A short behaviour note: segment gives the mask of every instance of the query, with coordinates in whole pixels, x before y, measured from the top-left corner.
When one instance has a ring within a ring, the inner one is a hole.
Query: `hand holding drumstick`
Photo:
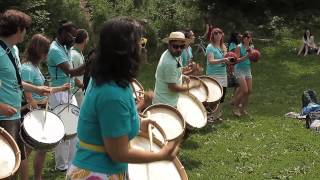
[[[173,160],[176,156],[179,150],[179,146],[181,142],[181,138],[179,138],[173,141],[170,141],[164,145],[160,151],[158,152],[162,158],[160,159],[165,160],[169,160],[169,161]],[[140,118],[142,119],[140,128],[142,132],[147,132],[149,133],[149,137],[150,145],[154,143],[151,142],[153,141],[152,132],[153,124],[155,125],[156,122],[150,119],[150,112],[147,112],[147,115],[148,116]],[[151,145],[150,147],[151,151],[151,153],[153,149]]]

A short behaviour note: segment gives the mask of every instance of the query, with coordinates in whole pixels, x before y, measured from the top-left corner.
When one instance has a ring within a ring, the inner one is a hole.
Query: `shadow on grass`
[[[187,172],[193,170],[191,169],[196,169],[200,167],[202,163],[200,163],[202,162],[197,160],[191,159],[189,159],[189,158],[182,155],[183,156],[179,157],[179,159],[185,168],[185,169]]]
[[[196,149],[200,147],[198,142],[195,141],[190,138],[188,139],[187,139],[184,141],[183,142],[181,146],[181,149]]]

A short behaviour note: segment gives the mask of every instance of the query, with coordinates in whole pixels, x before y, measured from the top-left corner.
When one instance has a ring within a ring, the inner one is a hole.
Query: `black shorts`
[[[21,160],[22,160],[26,159],[26,155],[25,146],[23,142],[20,137],[19,133],[20,129],[20,123],[21,125],[20,119],[16,119],[18,120],[0,120],[0,127],[4,128],[13,138],[16,142],[18,146],[21,153]]]

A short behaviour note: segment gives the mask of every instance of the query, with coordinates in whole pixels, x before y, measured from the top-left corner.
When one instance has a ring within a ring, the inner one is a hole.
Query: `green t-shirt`
[[[136,105],[133,96],[133,92],[130,86],[122,88],[114,82],[106,83],[99,86],[94,85],[94,81],[90,80],[81,108],[78,123],[78,127],[77,131],[79,140],[91,144],[103,146],[103,138],[114,138],[127,135],[130,140],[138,134],[139,130],[139,120]],[[106,153],[100,153],[86,149],[77,145],[77,149],[73,164],[78,167],[101,173],[114,174],[126,172],[128,168],[128,164],[113,161]]]
[[[47,62],[48,66],[48,70],[51,78],[51,86],[54,87],[61,86],[65,84],[66,83],[70,83],[71,81],[71,86],[74,87],[74,82],[72,77],[71,79],[57,66],[60,64],[65,63],[63,62],[68,62],[72,68],[71,56],[70,54],[70,50],[69,50],[56,41],[53,41],[50,46],[50,48],[48,54],[48,58]]]
[[[15,69],[10,59],[6,53],[6,52],[0,45],[0,103],[6,104],[20,110],[22,98],[22,92],[20,88],[17,80],[16,73]],[[21,67],[18,47],[14,46],[10,48],[10,49],[12,53],[15,58],[19,73],[21,73]],[[9,117],[0,114],[0,121],[3,120],[15,120],[20,119],[20,111],[18,110],[17,113]]]
[[[221,49],[214,47],[211,43],[207,46],[206,51],[207,65],[206,74],[209,75],[214,75],[225,76],[227,74],[226,69],[226,65],[224,64],[213,64],[209,63],[208,59],[208,55],[211,54],[213,55],[215,60],[218,59],[222,59],[224,57]]]
[[[45,81],[45,79],[40,70],[39,67],[35,66],[31,63],[23,63],[21,67],[21,77],[23,81],[34,85],[37,86],[43,86]],[[41,96],[35,93],[32,93],[32,98],[38,101],[42,100],[46,97],[45,96]]]
[[[178,63],[181,64],[181,62],[180,57],[173,57],[167,49],[162,55],[156,70],[155,78],[156,78],[154,94],[153,104],[159,103],[168,104],[176,107],[179,96],[179,93],[175,92],[173,92],[168,88],[168,84],[170,83],[174,83],[180,85],[182,84],[182,72],[181,67],[178,67]]]

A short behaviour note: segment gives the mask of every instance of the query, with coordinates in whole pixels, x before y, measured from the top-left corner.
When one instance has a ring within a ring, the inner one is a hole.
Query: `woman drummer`
[[[224,47],[225,49],[224,40],[224,34],[222,30],[218,28],[214,28],[212,31],[211,38],[210,42],[206,49],[207,65],[206,74],[211,77],[214,77],[219,83],[223,88],[223,94],[220,103],[223,103],[224,101],[226,91],[227,83],[227,76],[226,65],[229,61],[228,58],[224,58]],[[220,110],[217,112],[219,113],[217,119],[221,119],[220,117],[221,115]],[[221,108],[221,105],[218,107]]]
[[[40,70],[40,66],[41,62],[45,60],[47,56],[50,44],[50,40],[43,35],[39,34],[35,34],[32,38],[25,52],[25,56],[22,62],[21,71],[21,76],[22,80],[33,85],[38,86],[43,86],[45,82],[45,79],[43,75]],[[39,107],[45,108],[47,101],[47,96],[41,96],[37,94],[26,91],[24,93],[26,101],[31,107],[31,109],[35,109]],[[35,155],[34,162],[34,180],[40,180],[42,179],[41,175],[45,158],[46,152],[41,150],[37,150]],[[28,179],[28,161],[22,161],[22,172],[24,179]],[[52,88],[52,93],[69,89],[69,84],[65,84],[64,86]],[[22,117],[29,112],[28,108],[27,110],[22,111]],[[28,156],[31,152],[31,149],[26,146]]]
[[[66,179],[70,180],[99,179],[105,180],[114,179],[128,179],[128,163],[145,163],[163,160],[172,160],[175,156],[177,152],[177,148],[176,143],[168,143],[158,153],[148,152],[129,148],[129,143],[131,139],[138,135],[140,129],[146,131],[149,120],[143,121],[140,127],[138,114],[130,83],[137,75],[140,62],[140,42],[142,31],[142,26],[135,20],[125,17],[117,17],[110,20],[103,25],[100,35],[99,47],[97,53],[97,58],[92,62],[91,77],[80,112],[78,124],[78,132],[79,143],[71,167],[68,171]]]

